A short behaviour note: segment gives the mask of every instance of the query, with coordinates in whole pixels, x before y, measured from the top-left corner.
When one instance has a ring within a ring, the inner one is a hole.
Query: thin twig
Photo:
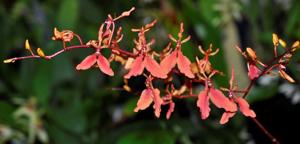
[[[90,46],[84,45],[76,45],[78,46],[73,46],[67,47],[63,49],[61,49],[61,50],[54,53],[54,54],[43,57],[37,55],[33,55],[20,57],[11,58],[12,61],[14,62],[18,60],[30,59],[39,58],[47,59],[49,60],[58,55],[66,51],[73,49],[83,48],[87,48]]]
[[[267,129],[255,118],[251,118],[260,129],[271,139],[272,143],[276,144],[280,144],[280,143]]]

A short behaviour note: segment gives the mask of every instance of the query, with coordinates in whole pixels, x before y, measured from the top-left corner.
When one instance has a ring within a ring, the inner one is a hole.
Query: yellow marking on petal
[[[115,54],[114,60],[121,63],[123,65],[125,65],[126,61],[123,57],[116,55]]]

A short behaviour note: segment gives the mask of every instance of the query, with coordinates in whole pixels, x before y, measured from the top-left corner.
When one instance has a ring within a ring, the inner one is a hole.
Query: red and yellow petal
[[[253,80],[255,78],[259,77],[259,75],[261,71],[255,64],[249,64],[248,71],[248,75],[251,80]]]
[[[237,107],[235,103],[227,98],[221,91],[214,88],[210,88],[209,92],[209,96],[211,100],[215,105],[216,107],[225,109],[226,111],[233,112],[237,111]]]
[[[123,77],[127,79],[128,79],[132,76],[136,76],[141,75],[143,71],[145,66],[144,65],[143,60],[144,56],[141,55],[137,57],[134,61],[129,72]]]
[[[232,118],[235,114],[235,112],[224,112],[221,118],[220,123],[220,124],[224,124],[228,122],[230,118]]]
[[[153,89],[152,91],[151,89],[153,96],[154,105],[153,107],[155,111],[155,113],[154,111],[156,117],[159,118],[160,116],[161,108],[161,104],[162,106],[163,101],[160,96],[160,92],[159,89]]]
[[[199,109],[201,113],[201,119],[205,119],[208,118],[210,112],[209,103],[208,88],[206,88],[198,94],[197,107],[199,107]]]
[[[191,63],[189,59],[185,56],[183,54],[179,49],[177,53],[178,53],[177,63],[179,71],[185,75],[190,78],[194,78],[195,77],[191,70]]]
[[[102,72],[108,75],[113,76],[114,74],[113,70],[110,68],[110,64],[109,62],[103,55],[99,54],[98,57],[97,63],[99,67]]]
[[[84,70],[88,69],[93,66],[96,62],[97,61],[97,57],[96,54],[92,54],[92,55],[87,56],[81,63],[76,66],[76,69],[79,70]]]
[[[165,73],[168,74],[172,69],[173,68],[175,67],[177,59],[177,51],[175,51],[173,52],[167,56],[162,60],[160,64]]]
[[[147,70],[154,76],[160,78],[167,78],[167,75],[166,74],[159,64],[152,58],[150,56],[146,56],[144,60],[144,63]]]
[[[244,99],[240,97],[238,97],[237,99],[236,97],[236,102],[238,103],[240,110],[245,116],[252,117],[256,117],[256,115],[254,111],[249,108],[249,106],[248,102]]]
[[[137,103],[137,105],[135,109],[133,110],[136,112],[140,111],[138,110],[143,110],[149,107],[152,102],[153,102],[153,98],[152,91],[151,89],[145,89],[141,94],[141,95]]]
[[[167,110],[166,118],[169,119],[174,110],[175,106],[175,103],[174,102],[170,102],[168,112]]]

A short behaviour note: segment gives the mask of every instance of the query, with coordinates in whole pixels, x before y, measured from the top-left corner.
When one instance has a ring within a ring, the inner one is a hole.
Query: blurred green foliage
[[[201,122],[195,100],[188,100],[176,101],[176,108],[170,120],[160,119],[155,119],[151,108],[138,113],[133,112],[139,93],[143,88],[143,78],[133,79],[130,84],[135,92],[130,93],[112,90],[122,86],[122,75],[124,71],[119,69],[119,64],[113,64],[113,68],[117,74],[112,78],[105,75],[96,69],[77,72],[75,67],[83,58],[91,52],[86,50],[76,50],[62,54],[50,61],[40,60],[29,60],[19,61],[13,64],[0,64],[0,143],[37,143],[70,144],[85,143],[152,144],[161,143],[168,144],[181,143],[185,144],[198,143],[215,144],[228,143],[235,144],[247,142],[251,137],[241,137],[241,133],[245,132],[244,118],[239,116],[233,118],[231,122],[224,126],[217,124],[221,113],[215,109],[209,119]],[[129,31],[132,28],[136,28],[154,19],[158,19],[158,23],[151,31],[147,38],[153,37],[158,40],[153,48],[159,51],[168,43],[167,33],[177,34],[180,21],[185,22],[186,35],[192,35],[192,40],[183,47],[184,53],[194,61],[195,56],[201,57],[196,46],[201,45],[206,49],[211,42],[216,47],[221,48],[221,52],[212,59],[214,67],[225,72],[231,68],[224,57],[222,49],[224,26],[228,20],[217,7],[225,8],[229,7],[226,15],[232,17],[239,32],[236,36],[240,38],[243,47],[249,46],[255,48],[264,60],[271,57],[272,45],[271,36],[272,32],[278,33],[281,37],[293,40],[300,38],[300,5],[298,0],[281,1],[277,0],[267,0],[263,1],[255,0],[227,0],[227,4],[219,0],[173,0],[169,1],[159,0],[66,0],[62,1],[58,0],[24,0],[10,1],[0,1],[0,26],[1,60],[11,57],[27,55],[24,49],[24,41],[28,38],[34,48],[41,47],[48,54],[62,48],[62,43],[51,41],[53,27],[73,30],[81,36],[85,42],[90,39],[96,39],[99,26],[105,19],[108,14],[117,15],[135,5],[136,11],[130,16],[118,21],[117,25],[123,27],[124,38],[121,44],[122,49],[130,50],[134,45],[132,40],[137,35]],[[249,97],[253,102],[269,98],[277,92],[278,82],[266,88],[255,88]],[[228,77],[218,77],[216,83],[222,86],[227,86]],[[296,73],[300,70],[293,68],[291,72]],[[234,66],[243,70],[246,66]],[[273,91],[273,93],[265,95],[266,91]],[[294,61],[299,61],[299,55]],[[294,77],[299,81],[299,76]],[[162,114],[166,112],[165,107]]]

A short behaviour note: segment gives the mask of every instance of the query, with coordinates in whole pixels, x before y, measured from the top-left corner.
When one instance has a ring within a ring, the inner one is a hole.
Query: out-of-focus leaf
[[[211,0],[207,1],[199,1],[199,6],[198,4],[200,11],[201,9],[201,14],[208,22],[212,24],[214,18],[216,18],[218,13],[214,7],[215,4],[216,6],[216,0]]]
[[[34,93],[38,100],[41,105],[46,105],[49,98],[53,81],[52,64],[53,63],[46,61],[48,62],[39,63],[39,66],[37,71],[35,75],[35,77],[33,83],[33,89]]]
[[[288,34],[293,34],[293,33],[297,34],[297,31],[295,31],[295,29],[298,30],[299,33],[300,29],[299,27],[300,23],[300,18],[299,20],[300,14],[300,5],[299,1],[297,1],[293,2],[297,4],[293,4],[291,9],[290,12],[288,12],[289,15],[288,16],[287,23],[285,29]]]
[[[49,132],[50,138],[53,142],[53,143],[58,144],[80,144],[80,142],[77,137],[69,133],[67,132],[69,131],[64,131],[58,127],[53,124],[48,124],[48,128],[47,128]]]
[[[11,15],[10,14],[12,20],[15,21],[19,19],[24,13],[24,9],[25,10],[27,6],[25,5],[27,5],[27,1],[21,0],[20,1],[16,1],[13,6],[12,10]]]
[[[54,60],[53,69],[53,78],[54,84],[58,84],[60,82],[68,80],[73,80],[71,79],[75,77],[75,67],[72,67],[73,65],[70,60],[70,57],[66,54],[59,57],[58,57]]]
[[[272,84],[267,86],[253,87],[251,90],[248,96],[247,95],[247,100],[251,103],[264,100],[268,99],[275,95],[277,93],[278,85],[277,85]]]
[[[58,15],[58,23],[56,24],[60,25],[58,26],[66,29],[72,29],[76,26],[77,18],[78,20],[79,8],[79,0],[63,0],[65,1],[61,1],[59,8]]]
[[[53,121],[63,128],[78,134],[82,133],[85,129],[86,124],[86,120],[83,112],[82,105],[81,101],[77,98],[73,98],[67,98],[69,99],[69,103],[59,108],[53,108],[49,109],[49,115]],[[68,97],[72,95],[67,95]]]
[[[129,116],[129,117],[135,114],[134,109],[136,106],[138,99],[138,97],[134,98],[132,98],[127,101],[124,105],[123,110],[124,108],[124,115]]]
[[[128,133],[124,135],[118,140],[117,144],[155,144],[161,143],[164,144],[175,144],[175,141],[174,136],[172,136],[169,132],[160,130],[148,130],[150,131],[144,130],[140,130],[142,131],[136,131]]]
[[[7,103],[0,101],[0,123],[5,124],[9,124],[9,125],[13,124],[14,120],[13,122],[12,114],[14,110],[13,106]]]

